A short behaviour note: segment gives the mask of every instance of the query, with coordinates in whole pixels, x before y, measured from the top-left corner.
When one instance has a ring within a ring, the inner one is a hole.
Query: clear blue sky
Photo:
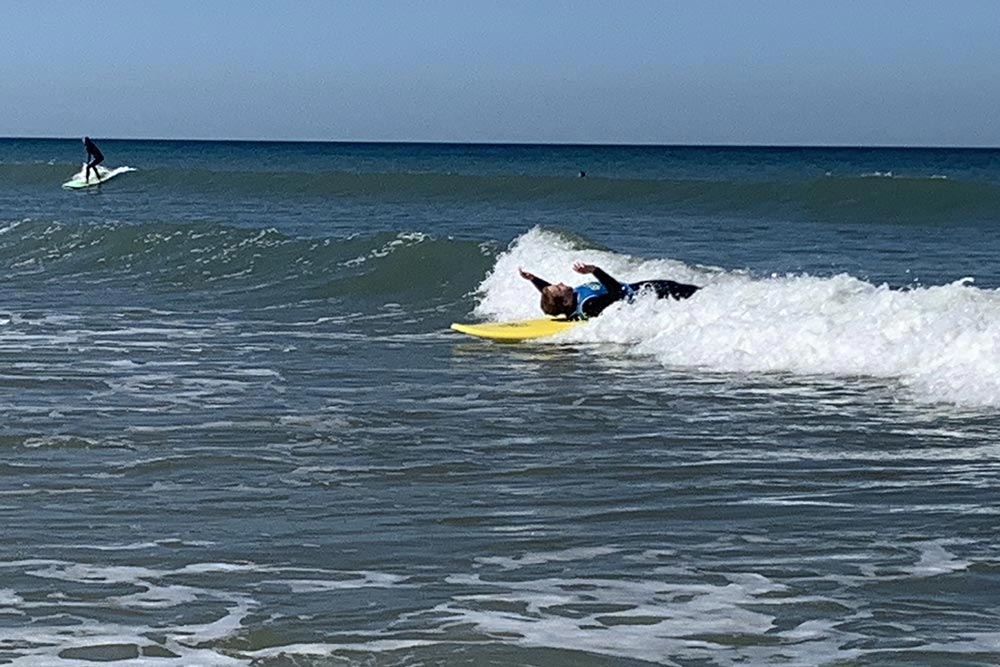
[[[988,0],[781,0],[598,1],[444,0],[419,1],[254,0],[5,0],[0,9],[0,136],[63,136],[413,141],[752,144],[938,145],[1000,146],[1000,1]]]

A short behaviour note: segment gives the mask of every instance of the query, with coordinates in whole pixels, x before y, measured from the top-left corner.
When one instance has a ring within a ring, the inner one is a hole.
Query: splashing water
[[[701,285],[703,289],[686,302],[642,297],[629,304],[617,304],[591,323],[560,336],[559,341],[621,344],[625,353],[653,357],[665,366],[691,368],[714,372],[787,373],[806,375],[862,376],[898,380],[921,400],[973,406],[1000,406],[1000,295],[997,291],[977,289],[967,277],[945,285],[902,289],[872,284],[846,274],[827,277],[796,275],[755,278],[744,273],[689,266],[671,259],[643,260],[591,248],[560,235],[536,229],[524,234],[499,258],[491,274],[481,283],[477,315],[498,320],[537,317],[540,313],[535,289],[516,274],[521,266],[550,280],[578,284],[584,280],[570,270],[573,261],[594,262],[622,281],[664,278]]]

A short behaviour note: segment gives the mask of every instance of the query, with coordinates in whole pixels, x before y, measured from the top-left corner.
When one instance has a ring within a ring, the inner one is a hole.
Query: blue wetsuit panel
[[[573,288],[576,295],[576,307],[574,312],[570,317],[573,319],[588,319],[584,311],[584,304],[591,299],[607,295],[609,292],[607,288],[599,282],[592,282]],[[634,296],[635,292],[631,285],[624,283],[620,283],[624,298],[629,299]]]

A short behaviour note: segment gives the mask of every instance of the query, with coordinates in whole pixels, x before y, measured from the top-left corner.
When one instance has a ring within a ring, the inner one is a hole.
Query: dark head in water
[[[541,299],[540,303],[542,311],[550,316],[569,315],[573,314],[576,309],[577,296],[573,288],[563,283],[545,286],[541,291]]]

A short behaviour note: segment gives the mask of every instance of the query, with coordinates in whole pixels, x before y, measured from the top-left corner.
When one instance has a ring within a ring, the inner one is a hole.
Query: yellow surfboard
[[[502,342],[516,342],[553,336],[585,323],[581,321],[573,321],[562,319],[543,318],[539,319],[498,323],[467,324],[453,323],[450,329],[472,336]]]

